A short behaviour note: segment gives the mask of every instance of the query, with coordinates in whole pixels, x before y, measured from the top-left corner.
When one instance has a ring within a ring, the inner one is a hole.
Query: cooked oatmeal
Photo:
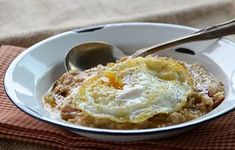
[[[221,103],[224,98],[224,87],[222,82],[217,79],[214,75],[208,72],[201,66],[197,64],[189,64],[169,58],[150,58],[146,61],[147,58],[142,58],[138,60],[128,62],[128,67],[124,66],[120,63],[126,63],[127,59],[120,62],[112,63],[106,66],[99,65],[96,67],[83,72],[73,71],[66,72],[57,80],[43,97],[43,103],[46,109],[52,113],[60,114],[61,118],[69,122],[90,127],[117,129],[138,129],[162,127],[182,123],[199,117],[209,112]],[[156,100],[147,100],[145,99],[161,97],[161,95],[153,94],[159,92],[160,88],[168,89],[170,87],[175,92],[169,93],[165,91],[167,99],[164,101],[164,97],[155,101]],[[76,93],[81,92],[82,87],[84,87],[90,92],[95,104],[86,105],[85,101],[90,104],[89,95],[83,96]],[[162,65],[163,73],[159,73],[149,61],[154,61],[160,59],[157,66]],[[126,84],[138,84],[128,92],[123,94]],[[110,110],[117,110],[116,106],[123,107],[125,114],[118,112],[110,112]],[[144,104],[130,104],[132,99],[138,100],[144,103],[148,109],[142,106]],[[127,111],[132,105],[139,108],[131,112]],[[144,76],[148,78],[153,78],[149,84],[145,83]],[[158,90],[149,87],[152,85],[156,84],[159,83]],[[137,66],[134,71],[130,69],[125,72],[126,68],[135,66],[136,64]],[[177,65],[170,66],[170,65],[166,63],[171,61]],[[141,82],[147,86],[139,88]],[[140,94],[139,98],[133,98],[133,96],[137,95]],[[104,106],[100,107],[101,103],[107,105],[107,107]],[[146,63],[143,68],[141,61]],[[116,105],[112,108],[109,104],[114,104]],[[99,99],[98,95],[103,97],[103,99]],[[173,99],[168,102],[167,100],[173,97]],[[149,71],[153,69],[155,74]],[[175,71],[178,74],[170,74]],[[155,75],[159,78],[154,79]],[[173,100],[176,96],[177,101]],[[185,102],[181,99],[186,98]],[[138,79],[137,83],[133,81]],[[103,93],[100,92],[103,87]],[[111,67],[113,71],[109,71]],[[139,72],[143,72],[138,76]],[[149,94],[149,90],[153,90]],[[117,68],[121,70],[116,71]],[[141,71],[145,69],[147,71]],[[151,105],[157,105],[154,107]],[[114,90],[113,95],[112,90]],[[85,104],[80,104],[84,102]]]

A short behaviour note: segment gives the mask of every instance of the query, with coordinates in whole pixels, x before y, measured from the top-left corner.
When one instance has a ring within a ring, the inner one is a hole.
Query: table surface
[[[72,29],[90,25],[114,22],[146,21],[149,22],[161,22],[186,25],[200,28],[234,18],[235,14],[234,8],[235,4],[235,1],[231,0],[197,0],[197,2],[194,0],[167,0],[169,1],[161,0],[156,1],[154,0],[136,0],[122,1],[121,3],[117,0],[103,0],[93,1],[89,0],[85,1],[80,0],[62,1],[59,3],[55,0],[50,1],[44,0],[38,1],[24,0],[20,1],[8,0],[10,1],[0,0],[0,45],[6,45],[4,44],[26,47],[28,47],[37,42],[48,37],[58,33]],[[32,144],[25,142],[20,142],[3,139],[0,139],[0,149],[35,149],[33,150],[42,149],[50,149],[43,146]],[[226,37],[235,42],[235,36]]]

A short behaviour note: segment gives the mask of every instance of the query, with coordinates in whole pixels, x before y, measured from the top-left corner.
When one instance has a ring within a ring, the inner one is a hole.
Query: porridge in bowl
[[[223,83],[212,74],[208,72],[201,66],[197,64],[191,64],[171,58],[165,57],[150,56],[148,57],[140,57],[129,59],[124,59],[114,63],[110,63],[105,66],[99,65],[83,72],[74,71],[74,70],[64,73],[52,86],[44,96],[42,100],[46,109],[53,114],[59,114],[62,119],[72,123],[90,127],[114,129],[141,129],[162,127],[177,124],[197,118],[207,113],[212,110],[224,100],[224,88]]]

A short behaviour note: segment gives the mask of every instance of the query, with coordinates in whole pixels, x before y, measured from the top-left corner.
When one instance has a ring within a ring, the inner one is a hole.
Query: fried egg
[[[158,57],[160,58],[146,57],[147,58],[139,57],[138,58],[128,59],[124,61],[107,65],[103,70],[97,72],[97,74],[90,77],[83,81],[82,85],[77,90],[72,102],[75,107],[87,114],[98,119],[107,118],[113,121],[118,122],[140,123],[158,114],[168,114],[182,109],[187,104],[187,99],[193,92],[193,81],[191,75],[185,66],[180,62],[170,58]]]

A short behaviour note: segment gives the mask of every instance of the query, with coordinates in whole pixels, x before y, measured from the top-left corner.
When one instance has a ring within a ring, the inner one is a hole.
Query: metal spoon
[[[125,56],[121,50],[114,46],[107,43],[101,42],[90,42],[86,43],[80,44],[70,49],[65,58],[65,67],[67,71],[75,69],[82,71],[86,69],[89,69],[98,65],[98,64],[102,64],[104,65],[108,63],[109,62],[113,62],[120,59],[120,58]],[[154,45],[150,47],[141,49],[137,51],[129,57],[134,58],[139,56],[143,57],[156,52],[162,50],[176,46],[182,44],[195,41],[206,40],[217,38],[228,35],[235,34],[235,19],[232,19],[232,20],[219,24],[205,28],[186,36],[182,37],[169,41],[159,44]]]

